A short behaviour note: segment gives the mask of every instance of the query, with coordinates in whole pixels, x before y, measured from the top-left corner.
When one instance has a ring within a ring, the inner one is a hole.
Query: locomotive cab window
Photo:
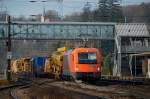
[[[87,52],[85,53],[79,53],[78,56],[78,63],[81,64],[96,64],[97,63],[96,54],[96,53]]]

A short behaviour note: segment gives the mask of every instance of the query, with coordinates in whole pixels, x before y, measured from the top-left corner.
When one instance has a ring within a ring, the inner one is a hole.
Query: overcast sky
[[[3,0],[3,2],[1,2],[1,7],[3,7],[3,10],[7,8],[7,10],[11,15],[16,16],[25,15],[23,16],[35,15],[43,12],[43,8],[44,6],[46,10],[55,10],[59,12],[59,14],[64,16],[65,15],[70,14],[74,12],[78,12],[81,11],[84,6],[86,2],[90,2],[91,6],[93,9],[97,7],[97,4],[98,0],[64,0],[62,4],[62,2],[57,2],[57,0],[46,0],[48,1],[44,3],[40,1],[44,1],[42,0],[33,0],[35,1],[39,1],[37,2],[33,2],[35,3],[28,2],[32,0]],[[123,0],[122,3],[123,4],[125,5],[130,4],[138,4],[142,2],[150,2],[150,0]],[[58,0],[60,1],[62,0]]]

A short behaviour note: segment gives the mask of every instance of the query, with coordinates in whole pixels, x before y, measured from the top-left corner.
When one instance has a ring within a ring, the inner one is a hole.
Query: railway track
[[[130,82],[116,81],[112,81],[106,80],[100,81],[94,84],[79,81],[75,82],[65,81],[61,81],[42,79],[34,79],[36,80],[28,81],[24,80],[20,81],[20,84],[13,86],[8,87],[1,90],[9,90],[10,95],[12,99],[21,99],[23,98],[19,98],[17,93],[21,91],[21,90],[25,90],[25,93],[27,89],[34,89],[36,92],[36,88],[38,90],[44,90],[46,89],[45,93],[49,94],[52,93],[54,94],[53,97],[57,97],[58,92],[59,93],[66,98],[67,94],[63,92],[71,93],[69,92],[71,92],[73,96],[76,95],[80,97],[80,98],[75,98],[75,99],[79,99],[82,97],[86,96],[91,97],[93,96],[94,98],[93,99],[131,99],[149,99],[146,97],[150,97],[149,90],[150,87],[145,85],[142,83],[139,84],[139,82]],[[54,98],[42,98],[45,99],[52,99]],[[37,94],[41,92],[42,91],[37,92],[34,93]],[[54,90],[54,92],[52,91],[49,90]],[[56,98],[54,99],[59,99],[60,98]],[[59,89],[59,91],[57,90],[55,89]],[[135,84],[138,83],[137,85]],[[74,99],[74,98],[70,98],[73,99]],[[49,95],[48,97],[50,97]],[[103,84],[104,83],[106,84]],[[48,92],[50,93],[47,93]]]
[[[10,97],[13,99],[22,99],[20,98],[19,98],[17,94],[16,93],[17,90],[22,89],[29,88],[34,85],[35,85],[39,86],[44,84],[48,82],[54,82],[54,80],[48,81],[50,80],[44,80],[38,81],[40,80],[36,81],[38,80],[32,80],[20,79],[19,81],[21,84],[17,86],[11,87],[10,92],[9,90],[10,94]]]
[[[130,80],[124,80],[120,79],[122,80],[116,79],[118,80],[114,79],[116,80],[112,79],[103,79],[95,83],[84,82],[78,81],[80,82],[76,82],[78,87],[83,88],[85,88],[85,90],[90,90],[99,91],[101,93],[105,93],[110,94],[110,93],[118,96],[125,97],[134,97],[134,99],[136,98],[137,99],[149,99],[150,95],[150,87],[149,83],[146,82],[149,82],[149,78],[145,83],[145,80],[132,80],[134,79]],[[115,92],[107,90],[99,90],[99,89],[95,87],[103,86],[112,86],[110,85],[117,86],[125,91],[123,92]],[[90,86],[91,85],[96,86],[94,87],[96,88],[91,88],[91,89],[86,87],[86,86]]]
[[[0,98],[1,99],[1,98],[3,94],[1,93],[4,93],[4,96],[8,97],[5,99],[9,98],[7,99],[19,99],[15,97],[13,93],[12,95],[13,90],[16,88],[30,85],[32,82],[31,80],[23,79],[18,80],[20,81],[13,82],[13,81],[9,84],[2,87],[1,85],[0,89],[0,93],[1,91]]]
[[[51,81],[47,80],[49,81],[42,81],[36,82],[38,81],[33,81],[31,85],[23,86],[16,88],[11,90],[11,95],[13,98],[14,99],[24,99],[26,98],[21,98],[18,96],[18,92],[22,91],[20,90],[25,90],[29,88],[30,89],[32,89],[32,87],[35,87],[33,88],[35,91],[37,87],[38,92],[40,90],[38,89],[43,90],[43,89],[49,91],[49,93],[51,93],[49,97],[51,98],[45,98],[48,99],[53,99],[54,96],[55,98],[56,99],[60,99],[60,97],[66,97],[63,99],[74,99],[74,98],[68,98],[70,97],[74,97],[78,96],[78,98],[75,98],[76,99],[81,99],[81,97],[84,99],[92,99],[90,98],[95,99],[99,98],[96,96],[94,96],[78,92],[72,91],[67,89],[61,88],[58,86],[53,86],[53,84],[55,84],[60,81],[50,80]],[[68,93],[71,94],[73,95],[68,95]],[[39,92],[37,93],[41,94]],[[46,91],[45,93],[47,93]],[[43,99],[42,97],[41,99]]]
[[[132,86],[126,85],[127,86],[123,85],[125,86],[120,86],[123,90],[124,88],[124,91],[128,92],[128,95],[132,97],[134,98],[132,99],[149,99],[150,95],[149,89],[148,89],[150,86],[146,85],[147,86],[143,85],[139,85],[135,86],[136,85]],[[146,87],[148,88],[143,88]]]

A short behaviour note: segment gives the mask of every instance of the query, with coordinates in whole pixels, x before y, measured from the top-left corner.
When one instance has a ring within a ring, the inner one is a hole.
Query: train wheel
[[[63,74],[60,74],[60,80],[65,80],[65,78]]]
[[[70,79],[72,81],[76,82],[77,80],[76,74],[71,74]]]

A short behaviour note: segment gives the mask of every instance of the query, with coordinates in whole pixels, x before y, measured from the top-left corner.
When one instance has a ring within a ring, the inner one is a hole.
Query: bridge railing
[[[58,39],[62,38],[75,39],[84,38],[80,35],[84,35],[84,37],[97,39],[109,39],[114,38],[114,24],[110,23],[106,23],[88,22],[59,22],[47,23],[29,22],[15,22],[11,23],[11,34],[12,34],[14,38],[49,38],[54,38]],[[7,37],[7,31],[8,24],[4,22],[0,22],[0,37]]]

